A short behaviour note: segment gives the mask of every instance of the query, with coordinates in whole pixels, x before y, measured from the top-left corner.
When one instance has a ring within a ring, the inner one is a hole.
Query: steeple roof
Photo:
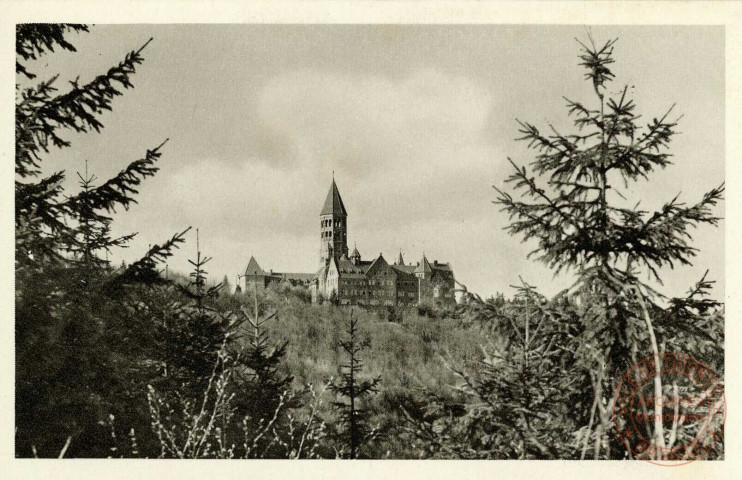
[[[351,254],[351,258],[354,257],[360,257],[360,254],[357,248],[358,247],[354,245],[354,249]]]
[[[345,208],[336,184],[333,177],[331,188],[328,193],[321,212],[320,215],[343,215],[347,216],[347,212]]]
[[[254,276],[259,275],[264,275],[265,273],[259,265],[253,256],[251,256],[247,267],[245,271],[245,275],[250,275]]]
[[[388,264],[381,253],[380,253],[378,257],[373,261],[367,270],[368,273],[371,269],[372,269],[378,264],[383,265],[387,265],[388,267]]]
[[[401,250],[397,261],[397,265],[404,265],[404,261]]]
[[[415,268],[415,273],[428,273],[432,272],[432,269],[424,253],[422,259],[418,264],[416,270]]]

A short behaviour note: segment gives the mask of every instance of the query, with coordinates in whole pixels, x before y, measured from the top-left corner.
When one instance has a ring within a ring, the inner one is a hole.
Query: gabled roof
[[[427,259],[425,255],[423,254],[422,260],[418,263],[416,270],[415,268],[415,273],[430,273],[432,270],[431,266]]]
[[[391,268],[399,272],[401,272],[407,274],[413,274],[415,273],[415,269],[416,267],[411,265],[407,266],[408,265],[391,265]]]
[[[249,262],[245,271],[245,275],[257,276],[258,275],[265,275],[265,273],[259,265],[253,256],[251,256]]]
[[[327,266],[328,270],[328,272],[332,269],[333,265],[335,266],[335,270],[339,271],[339,266],[337,260],[335,256],[330,256],[329,261]]]
[[[347,216],[347,212],[345,208],[336,184],[333,177],[331,186],[325,201],[320,215],[342,215]]]
[[[338,262],[338,268],[341,274],[362,274],[366,272],[366,267],[361,265],[357,265],[352,262],[346,258],[341,257]]]
[[[397,274],[397,278],[408,280],[412,280],[416,278],[414,274],[415,266],[394,265],[390,265],[391,269]]]
[[[366,275],[373,275],[377,273],[373,270],[379,271],[378,270],[390,271],[394,274],[396,273],[385,260],[381,253],[371,264],[366,270]]]

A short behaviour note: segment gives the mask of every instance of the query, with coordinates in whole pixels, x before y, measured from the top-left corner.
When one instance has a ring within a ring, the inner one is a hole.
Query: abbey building
[[[334,179],[320,213],[320,233],[319,270],[313,274],[298,274],[264,272],[252,256],[244,274],[246,288],[264,287],[274,281],[285,281],[295,284],[302,284],[310,287],[313,303],[325,298],[343,305],[389,306],[412,306],[424,302],[450,304],[455,303],[455,284],[453,271],[448,263],[430,262],[425,255],[415,264],[405,264],[401,251],[396,261],[389,263],[382,254],[371,260],[364,260],[356,247],[349,253],[347,222],[348,214]]]

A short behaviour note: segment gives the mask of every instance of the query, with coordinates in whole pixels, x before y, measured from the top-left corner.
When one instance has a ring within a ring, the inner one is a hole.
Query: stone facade
[[[333,300],[342,305],[391,306],[412,306],[428,301],[432,303],[455,304],[455,284],[453,272],[449,265],[437,262],[430,264],[425,256],[415,265],[407,265],[397,262],[390,265],[381,253],[374,261],[359,260],[355,262],[345,257],[329,259],[326,267],[321,267],[312,285],[312,299],[316,302],[320,297]],[[429,266],[426,270],[420,265]]]
[[[334,179],[320,215],[321,227],[321,244],[320,267],[312,284],[312,298],[316,303],[321,298],[333,300],[342,305],[389,306],[412,306],[425,302],[449,304],[455,304],[455,281],[453,271],[449,264],[435,261],[431,264],[423,253],[422,259],[415,264],[405,265],[401,252],[396,262],[389,264],[381,253],[372,261],[364,261],[356,247],[349,257],[347,243],[347,213]]]
[[[311,289],[312,301],[317,303],[321,299],[334,301],[341,305],[360,305],[372,307],[395,306],[406,307],[426,303],[450,305],[455,303],[455,281],[453,271],[449,264],[436,261],[430,263],[424,254],[417,264],[405,264],[401,252],[394,263],[388,263],[382,254],[372,260],[363,260],[356,247],[349,255],[347,243],[347,221],[348,215],[334,179],[320,213],[320,265],[318,271],[312,274],[265,272],[252,256],[244,273],[245,291],[250,291],[254,288],[264,288],[273,282],[285,281],[297,285],[304,285]]]
[[[249,292],[256,288],[263,289],[267,287],[272,283],[282,282],[286,282],[292,285],[301,285],[309,287],[313,284],[315,274],[297,273],[285,273],[269,271],[264,271],[259,265],[252,255],[243,275],[245,292]]]

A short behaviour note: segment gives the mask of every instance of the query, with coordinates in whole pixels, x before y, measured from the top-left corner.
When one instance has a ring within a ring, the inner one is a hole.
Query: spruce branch
[[[131,163],[114,177],[99,186],[80,193],[68,199],[65,204],[73,209],[82,204],[87,204],[92,210],[105,210],[109,212],[115,211],[115,205],[121,205],[127,211],[132,203],[137,203],[133,196],[139,192],[135,187],[140,185],[143,179],[154,176],[159,169],[155,164],[161,157],[160,149],[167,143],[168,138],[158,146],[146,152],[145,157]]]
[[[42,55],[48,52],[54,52],[55,45],[72,52],[76,52],[76,48],[64,38],[64,35],[71,32],[89,32],[88,26],[81,24],[20,24],[16,26],[16,55],[25,61],[30,60],[35,60]],[[28,71],[24,65],[18,60],[16,60],[16,74],[21,74],[25,76],[29,79],[34,79],[36,75]]]
[[[185,241],[184,236],[192,228],[189,227],[182,232],[176,234],[161,245],[156,244],[149,248],[144,256],[127,266],[127,268],[109,283],[113,286],[119,286],[130,283],[147,283],[154,284],[164,282],[156,268],[159,263],[164,261],[173,255],[173,250],[178,249],[180,244]]]
[[[81,85],[78,78],[71,82],[71,91],[53,98],[52,96],[56,89],[53,85],[57,78],[56,76],[34,88],[26,89],[22,94],[22,101],[16,104],[15,122],[16,140],[16,174],[22,177],[37,175],[41,152],[49,152],[49,144],[59,148],[68,147],[71,143],[59,136],[58,129],[68,129],[79,133],[98,132],[104,127],[98,117],[102,112],[112,110],[112,102],[115,97],[122,95],[122,89],[134,88],[130,77],[135,73],[137,65],[143,62],[142,52],[152,39],[140,48],[127,54],[124,60],[87,84]]]

